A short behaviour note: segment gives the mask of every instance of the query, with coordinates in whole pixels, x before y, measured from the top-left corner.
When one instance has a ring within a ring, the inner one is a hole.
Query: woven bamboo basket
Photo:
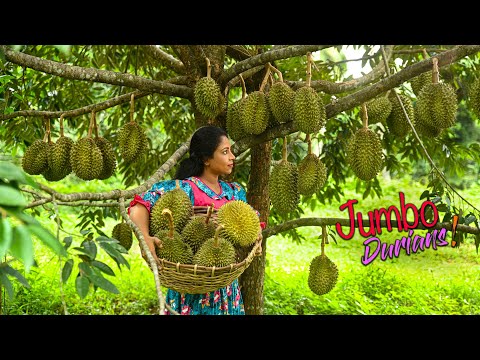
[[[158,272],[160,280],[163,286],[181,293],[198,294],[202,294],[213,291],[231,284],[234,280],[240,276],[251,263],[261,246],[261,240],[257,240],[246,257],[241,259],[237,248],[237,262],[224,267],[209,267],[192,264],[173,263],[164,259],[159,259]],[[193,206],[193,213],[192,218],[200,216],[206,217],[208,212],[208,207],[200,206]],[[213,210],[213,214],[211,214],[211,220],[216,223],[216,216],[217,210]]]

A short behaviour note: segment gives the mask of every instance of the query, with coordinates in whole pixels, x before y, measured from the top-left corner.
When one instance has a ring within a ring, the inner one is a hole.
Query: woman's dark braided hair
[[[174,178],[182,180],[192,176],[200,176],[204,169],[204,161],[205,161],[213,157],[214,152],[219,145],[223,136],[227,137],[226,131],[218,127],[209,125],[198,128],[192,136],[190,143],[189,153],[189,157],[181,161],[177,170]]]

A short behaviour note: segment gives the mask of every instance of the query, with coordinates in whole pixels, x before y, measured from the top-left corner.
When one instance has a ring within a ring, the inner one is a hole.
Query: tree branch
[[[104,83],[112,85],[120,85],[135,88],[143,91],[152,92],[189,99],[193,96],[193,89],[186,86],[179,85],[175,85],[165,81],[157,81],[143,78],[135,75],[119,73],[111,71],[68,65],[53,61],[41,59],[30,55],[15,51],[3,45],[1,47],[5,54],[5,58],[9,61],[18,65],[30,68],[34,70],[68,79]]]
[[[313,52],[333,46],[334,45],[300,45],[296,46],[291,46],[284,48],[271,50],[259,55],[253,56],[245,60],[239,62],[223,72],[218,79],[218,82],[222,88],[232,79],[245,71],[257,66],[261,65],[263,66],[269,62],[282,59],[304,55],[308,52]]]
[[[328,119],[344,111],[359,105],[376,96],[383,93],[424,72],[430,71],[432,67],[432,57],[409,66],[395,74],[376,83],[344,97],[333,103],[328,104],[325,108]],[[232,152],[236,155],[240,154],[256,144],[283,137],[298,131],[291,120],[289,122],[273,127],[258,135],[254,136],[249,136],[234,143],[232,147]],[[480,45],[461,45],[435,56],[438,60],[439,67],[448,65],[462,58],[476,53],[480,51]]]
[[[143,45],[143,47],[148,54],[154,59],[159,61],[166,66],[179,74],[185,74],[185,67],[182,62],[171,55],[165,52],[156,45]]]

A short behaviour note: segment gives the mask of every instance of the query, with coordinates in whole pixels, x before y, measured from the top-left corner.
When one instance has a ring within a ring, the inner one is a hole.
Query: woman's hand
[[[152,255],[157,263],[159,262],[155,249],[156,247],[161,248],[163,247],[162,242],[159,238],[153,236],[147,235],[148,236],[144,236],[145,241]],[[148,263],[146,264],[150,264],[146,253],[141,249],[141,255],[143,259]]]
[[[259,233],[257,238],[257,242],[260,241],[260,245],[257,249],[255,253],[255,256],[261,256],[262,254],[262,248],[261,243],[263,239],[262,230],[262,228],[260,228]]]

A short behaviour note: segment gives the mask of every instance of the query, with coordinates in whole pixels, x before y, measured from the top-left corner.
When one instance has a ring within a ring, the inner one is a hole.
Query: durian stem
[[[60,117],[60,137],[63,137],[64,135],[64,127],[63,122],[64,116],[63,112]]]
[[[285,136],[284,138],[282,150],[282,159],[283,161],[287,161],[287,137]]]
[[[176,188],[179,189],[180,188],[179,179],[176,179],[175,185],[176,183]]]
[[[211,66],[210,61],[208,57],[204,58],[206,59],[207,67],[207,73],[206,77],[209,78],[211,77]]]
[[[245,99],[246,97],[247,92],[246,87],[245,81],[244,80],[242,74],[239,74],[240,79],[242,86],[242,99]]]
[[[169,238],[173,238],[174,236],[174,231],[173,216],[171,210],[167,208],[166,208],[162,210],[162,215],[163,215],[167,214],[169,222],[169,231],[168,236]]]
[[[95,133],[95,137],[98,138],[98,129],[96,119],[96,115],[95,111],[92,111],[93,125],[93,126]]]
[[[312,152],[311,137],[309,132],[306,136],[305,142],[306,141],[308,145],[308,154],[311,154]]]
[[[435,85],[436,84],[439,82],[439,73],[438,64],[438,60],[435,56],[432,60],[433,66],[432,77],[432,81]]]
[[[88,131],[87,137],[90,138],[91,138],[92,134],[93,126],[94,113],[92,110],[92,114],[90,120]]]
[[[325,249],[325,244],[327,235],[326,226],[324,225],[322,225],[322,234],[321,251],[321,255],[324,255],[325,252],[324,247]]]
[[[368,128],[368,114],[366,106],[366,103],[362,103],[362,118],[363,126],[364,128]]]
[[[306,81],[306,86],[310,87],[311,85],[311,79],[312,75],[311,70],[312,60],[312,56],[311,52],[308,52],[307,55],[307,67],[306,76],[307,74]]]
[[[221,230],[225,227],[221,224],[219,225],[218,226],[215,231],[214,240],[214,247],[218,247],[219,243],[218,245],[218,240]]]
[[[47,137],[48,141],[46,142],[50,143],[52,142],[51,139],[51,134],[50,123],[50,119],[48,118],[46,118],[46,129]]]
[[[280,83],[281,82],[283,82],[283,77],[282,72],[269,63],[268,64],[270,65],[270,69],[272,70],[278,75]]]
[[[213,212],[214,207],[214,203],[212,203],[208,208],[206,217],[205,222],[207,224],[208,224],[211,216]]]
[[[134,93],[131,94],[130,107],[130,122],[134,122],[134,97],[135,99]]]
[[[423,57],[424,59],[428,59],[429,57],[429,55],[426,49],[424,47],[422,50]]]
[[[259,91],[263,91],[264,88],[267,83],[270,73],[270,63],[268,63],[265,65],[266,73],[260,86],[260,87]]]

